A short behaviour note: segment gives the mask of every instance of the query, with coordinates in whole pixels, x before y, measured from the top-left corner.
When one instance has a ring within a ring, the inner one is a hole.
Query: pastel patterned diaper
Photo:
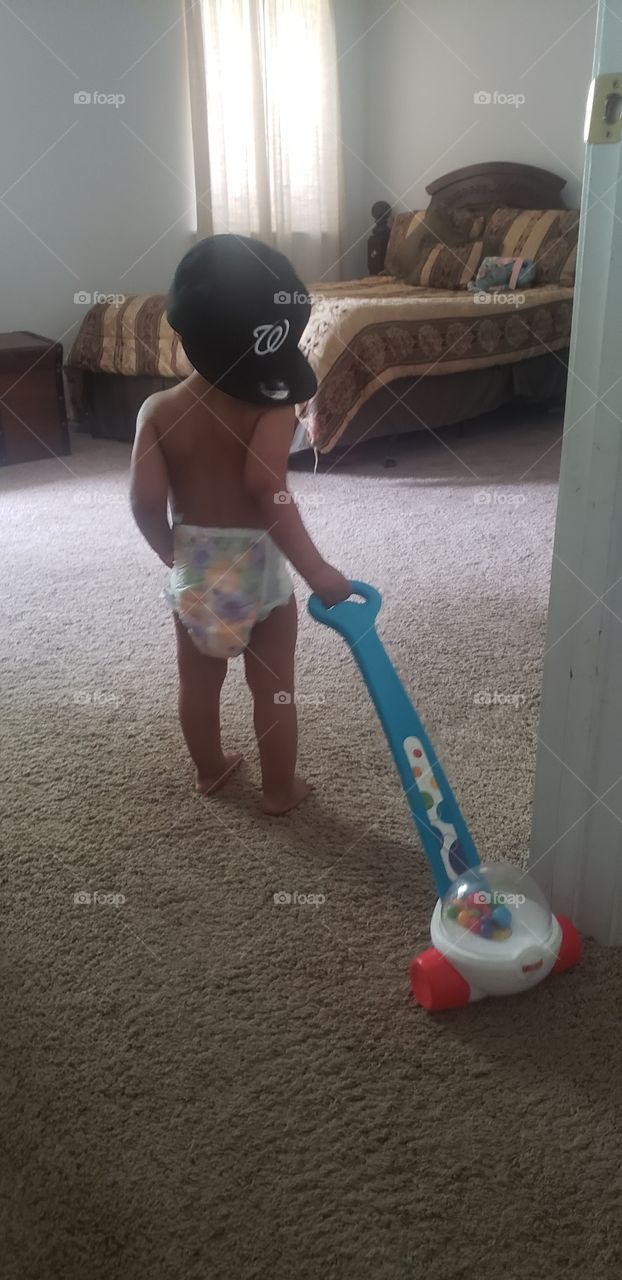
[[[165,598],[184,626],[198,649],[206,655],[225,659],[237,656],[247,647],[253,627],[275,608],[286,603],[292,594],[292,585],[283,555],[266,532],[258,529],[221,529],[181,524],[174,524],[174,562],[169,587],[164,590]]]

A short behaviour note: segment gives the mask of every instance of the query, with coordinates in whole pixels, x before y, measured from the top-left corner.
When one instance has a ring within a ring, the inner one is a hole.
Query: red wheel
[[[569,919],[561,915],[557,917],[562,931],[562,938],[556,962],[551,971],[554,975],[572,967],[578,963],[581,957],[582,951],[581,937],[575,927]]]
[[[425,1009],[432,1012],[462,1006],[470,1002],[470,988],[468,983],[446,958],[433,946],[411,961],[410,975],[412,991],[417,1002]]]

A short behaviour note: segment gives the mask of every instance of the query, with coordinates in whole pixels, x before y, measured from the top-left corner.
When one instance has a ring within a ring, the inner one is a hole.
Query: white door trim
[[[606,944],[622,944],[622,145],[588,145],[586,152],[577,277],[545,662],[529,869],[549,894],[555,912],[569,915],[582,932]],[[622,70],[622,0],[600,0],[597,24],[594,75]]]

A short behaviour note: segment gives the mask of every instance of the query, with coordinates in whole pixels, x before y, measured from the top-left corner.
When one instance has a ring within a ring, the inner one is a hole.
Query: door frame
[[[536,767],[532,838],[528,869],[546,890],[556,914],[569,914],[581,932],[605,944],[622,944],[622,144],[589,144],[586,148],[568,389],[565,416]],[[599,0],[593,75],[622,71],[622,0]]]

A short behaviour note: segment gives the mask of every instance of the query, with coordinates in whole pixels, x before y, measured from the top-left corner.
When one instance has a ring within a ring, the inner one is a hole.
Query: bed
[[[374,436],[453,425],[518,398],[540,403],[563,403],[572,313],[579,213],[563,208],[563,179],[546,170],[507,162],[491,162],[454,171],[428,185],[429,203],[425,210],[395,213],[382,201],[374,206],[375,227],[369,242],[370,275],[363,279],[310,286],[313,302],[311,319],[301,343],[318,376],[318,390],[312,400],[297,407],[298,421],[292,451],[314,448],[324,454]],[[96,435],[132,440],[137,410],[146,396],[186,376],[191,368],[165,317],[166,295],[128,297],[120,304],[99,303],[88,311],[64,367],[76,417]],[[536,285],[507,299],[485,300],[465,287],[484,252],[510,253],[537,259]],[[421,221],[433,223],[440,216],[448,226],[477,228],[465,250],[436,238],[414,285],[397,272],[405,246]]]

